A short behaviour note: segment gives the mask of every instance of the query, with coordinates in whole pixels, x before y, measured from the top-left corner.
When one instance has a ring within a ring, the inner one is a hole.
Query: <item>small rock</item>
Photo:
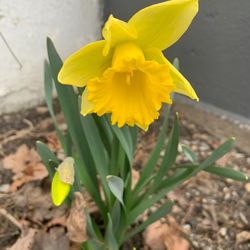
[[[37,105],[36,110],[38,114],[43,114],[48,112],[48,108],[45,106],[38,106]]]
[[[7,192],[10,186],[10,184],[4,184],[0,185],[0,192]]]
[[[224,198],[225,200],[229,200],[231,198],[231,194],[229,193],[227,193]]]
[[[199,243],[197,241],[193,241],[192,243],[195,248],[198,248],[199,247]]]
[[[250,183],[246,183],[245,186],[246,191],[249,193],[250,193]]]
[[[175,205],[174,207],[173,205],[172,212],[173,213],[180,213],[182,210],[180,207]]]
[[[200,147],[201,152],[202,151],[206,151],[209,150],[209,146],[206,144],[202,144]]]
[[[220,235],[224,237],[225,235],[226,237],[227,232],[227,228],[224,227],[219,230]]]
[[[248,157],[246,161],[247,161],[247,164],[250,164],[250,157]]]
[[[191,225],[190,224],[187,224],[183,225],[182,229],[183,227],[183,231],[185,231],[185,233],[189,234],[191,231]]]
[[[249,224],[248,220],[244,214],[240,212],[239,215],[241,220],[245,225],[249,225]]]

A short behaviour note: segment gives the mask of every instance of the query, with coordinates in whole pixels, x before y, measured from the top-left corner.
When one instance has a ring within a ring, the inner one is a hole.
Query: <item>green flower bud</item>
[[[74,182],[74,159],[70,157],[67,157],[57,168],[52,180],[51,192],[52,200],[54,204],[54,205],[59,206],[61,205],[68,195]]]

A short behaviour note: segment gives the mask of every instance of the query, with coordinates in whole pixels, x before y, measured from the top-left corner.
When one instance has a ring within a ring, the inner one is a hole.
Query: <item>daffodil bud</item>
[[[51,194],[54,205],[59,206],[61,205],[68,195],[74,182],[74,174],[75,176],[74,167],[74,160],[72,157],[68,157],[57,167],[56,171],[52,180]]]

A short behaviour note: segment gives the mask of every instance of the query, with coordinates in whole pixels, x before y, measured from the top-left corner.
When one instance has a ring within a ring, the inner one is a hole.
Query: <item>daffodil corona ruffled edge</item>
[[[111,112],[111,118],[112,124],[116,124],[120,127],[126,124],[130,126],[136,125],[145,130],[159,115],[159,111],[163,103],[172,104],[171,93],[176,92],[187,96],[195,100],[199,100],[190,83],[185,78],[164,56],[162,52],[178,40],[187,29],[198,11],[198,0],[172,0],[149,6],[137,12],[127,23],[115,18],[111,15],[107,21],[103,29],[103,34],[104,40],[91,43],[81,49],[67,59],[58,75],[58,80],[62,83],[76,86],[85,87],[82,97],[81,113],[84,115],[91,113],[96,113],[100,116]]]

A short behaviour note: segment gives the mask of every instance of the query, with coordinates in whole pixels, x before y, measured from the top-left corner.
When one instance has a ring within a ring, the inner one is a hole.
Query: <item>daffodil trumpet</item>
[[[198,0],[173,0],[167,1],[147,7],[139,11],[127,22],[117,19],[111,15],[108,19],[104,26],[102,34],[104,39],[87,45],[66,59],[58,75],[58,80],[62,83],[85,88],[82,95],[81,114],[86,115],[90,113],[96,113],[100,116],[110,112],[112,124],[118,124],[119,128],[126,124],[130,126],[136,125],[142,129],[146,130],[153,121],[159,117],[159,111],[163,103],[172,104],[171,93],[176,92],[187,96],[194,100],[198,100],[196,93],[188,81],[164,56],[162,52],[176,42],[188,28],[198,11]]]

